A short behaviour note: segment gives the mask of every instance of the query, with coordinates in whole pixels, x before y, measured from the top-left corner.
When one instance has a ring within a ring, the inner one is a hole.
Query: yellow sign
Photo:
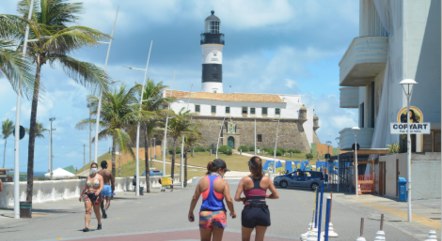
[[[423,121],[423,117],[424,117],[422,112],[418,107],[414,106],[410,106],[410,123],[422,123]],[[397,122],[403,123],[407,123],[407,107],[403,107],[398,113],[397,118]]]

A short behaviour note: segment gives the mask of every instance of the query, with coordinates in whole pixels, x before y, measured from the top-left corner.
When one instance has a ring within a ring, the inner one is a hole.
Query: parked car
[[[163,175],[162,171],[159,170],[155,168],[150,168],[150,176],[161,176]],[[141,174],[141,176],[146,176],[146,172],[144,170]],[[135,174],[134,175],[135,177]]]
[[[316,171],[305,171],[298,170],[284,175],[276,176],[273,181],[276,186],[283,188],[293,187],[296,188],[305,188],[313,190],[316,190],[323,182],[327,180],[327,175],[324,176],[322,172]]]

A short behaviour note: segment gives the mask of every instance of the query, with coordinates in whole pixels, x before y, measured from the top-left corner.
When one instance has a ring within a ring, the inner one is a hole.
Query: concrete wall
[[[412,167],[411,171],[412,179],[412,200],[441,198],[441,178],[440,174],[441,170],[441,165],[440,153],[430,153],[420,154],[412,153]],[[398,166],[399,176],[407,178],[407,154],[404,153],[389,155],[379,157],[379,162],[386,162],[386,192],[385,196],[393,198],[396,198],[396,188],[397,184],[396,175],[396,159],[398,159]]]
[[[78,198],[85,184],[86,179],[68,179],[66,180],[34,181],[33,194],[33,203],[40,203],[74,198]],[[4,189],[0,194],[0,208],[14,208],[14,182],[4,182]],[[115,192],[134,191],[134,187],[132,184],[132,177],[118,177],[115,181]],[[20,200],[22,201],[26,200],[26,182],[20,182]],[[151,177],[151,188],[160,188],[159,180],[160,176],[156,177]],[[140,185],[145,187],[145,178],[140,178]],[[178,178],[173,183],[179,183]]]

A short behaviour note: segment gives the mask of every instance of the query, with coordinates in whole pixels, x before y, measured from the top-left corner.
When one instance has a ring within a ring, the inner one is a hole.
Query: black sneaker
[[[83,228],[82,232],[83,231],[84,232],[88,232],[89,230],[89,228]]]
[[[102,224],[98,224],[97,229],[97,230],[101,230],[102,228]]]
[[[107,214],[105,213],[104,212],[102,216],[104,220],[105,219],[107,218]]]

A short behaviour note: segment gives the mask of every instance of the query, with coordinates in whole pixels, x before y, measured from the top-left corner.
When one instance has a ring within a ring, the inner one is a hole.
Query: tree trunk
[[[115,179],[116,176],[116,158],[115,151],[116,147],[115,143],[115,139],[116,138],[112,137],[112,151],[111,156],[112,170],[111,168],[112,175]]]
[[[175,168],[175,164],[176,148],[176,142],[177,138],[174,137],[173,140],[173,152],[171,160],[172,164],[171,162],[171,174],[172,184],[171,188],[173,189],[174,174]]]
[[[148,129],[143,127],[144,131],[143,132],[144,140],[145,158],[145,163],[146,181],[146,192],[149,193],[150,193],[150,176],[149,157],[149,141],[150,139],[146,129]]]
[[[29,131],[28,157],[27,174],[27,182],[26,197],[26,201],[32,203],[33,188],[34,160],[35,143],[36,133],[36,127],[37,112],[39,96],[39,92],[41,72],[42,62],[40,56],[37,55],[35,80],[34,85],[32,101],[31,110],[30,122]]]

